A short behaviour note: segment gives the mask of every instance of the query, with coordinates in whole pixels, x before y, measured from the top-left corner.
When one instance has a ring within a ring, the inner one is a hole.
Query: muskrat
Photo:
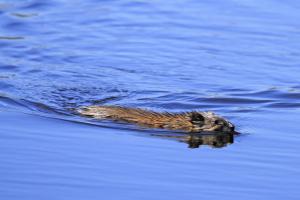
[[[81,115],[92,117],[98,119],[107,119],[132,123],[142,126],[152,128],[158,128],[174,130],[178,130],[186,132],[195,132],[212,131],[230,133],[237,133],[233,130],[235,129],[234,125],[225,119],[211,112],[201,112],[197,111],[177,113],[161,112],[156,112],[138,108],[132,108],[117,106],[88,106],[79,108],[78,111]]]

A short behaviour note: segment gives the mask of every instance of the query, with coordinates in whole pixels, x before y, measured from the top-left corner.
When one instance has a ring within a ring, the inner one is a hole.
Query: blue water
[[[41,199],[45,200],[128,199],[247,199],[300,199],[300,138],[299,134],[300,108],[300,2],[295,0],[280,1],[274,0],[259,1],[173,0],[134,1],[124,0],[49,0],[45,1],[31,0],[0,0],[0,200],[30,200]],[[241,134],[233,139],[233,143],[225,144],[221,149],[207,145],[201,145],[197,148],[190,148],[170,131],[152,130],[114,122],[89,120],[76,115],[73,111],[78,107],[92,104],[119,105],[146,108],[159,111],[173,112],[196,110],[210,110],[224,116],[234,123]]]

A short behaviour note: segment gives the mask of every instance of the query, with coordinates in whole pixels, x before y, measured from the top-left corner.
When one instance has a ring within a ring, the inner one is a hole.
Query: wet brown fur
[[[78,111],[81,115],[88,116],[99,119],[109,119],[119,121],[138,124],[138,125],[153,128],[159,128],[175,130],[181,130],[187,132],[214,131],[222,131],[229,132],[234,131],[234,127],[231,123],[224,119],[210,112],[197,112],[175,113],[171,113],[165,112],[161,113],[137,108],[129,108],[117,106],[89,106],[78,109]],[[198,118],[202,119],[203,117],[203,122]]]

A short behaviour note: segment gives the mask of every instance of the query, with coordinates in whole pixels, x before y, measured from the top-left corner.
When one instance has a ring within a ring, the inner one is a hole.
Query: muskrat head
[[[234,125],[225,119],[219,116],[218,116],[211,112],[192,112],[190,115],[191,122],[194,126],[194,132],[209,131],[214,131],[221,132],[232,133],[236,132],[233,130],[235,129]]]

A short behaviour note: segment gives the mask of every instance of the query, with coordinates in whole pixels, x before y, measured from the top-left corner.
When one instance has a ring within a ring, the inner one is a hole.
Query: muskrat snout
[[[234,125],[226,120],[224,119],[219,119],[215,121],[215,124],[219,126],[219,128],[215,130],[218,131],[229,133],[233,133],[235,129]]]
[[[234,132],[235,127],[233,126],[234,127],[228,126],[224,125],[226,126],[222,126],[222,130],[220,131],[225,132]]]
[[[226,132],[234,132],[235,128],[233,124],[224,119],[223,119],[221,123],[221,130],[219,131]],[[218,119],[217,121],[219,121]]]

